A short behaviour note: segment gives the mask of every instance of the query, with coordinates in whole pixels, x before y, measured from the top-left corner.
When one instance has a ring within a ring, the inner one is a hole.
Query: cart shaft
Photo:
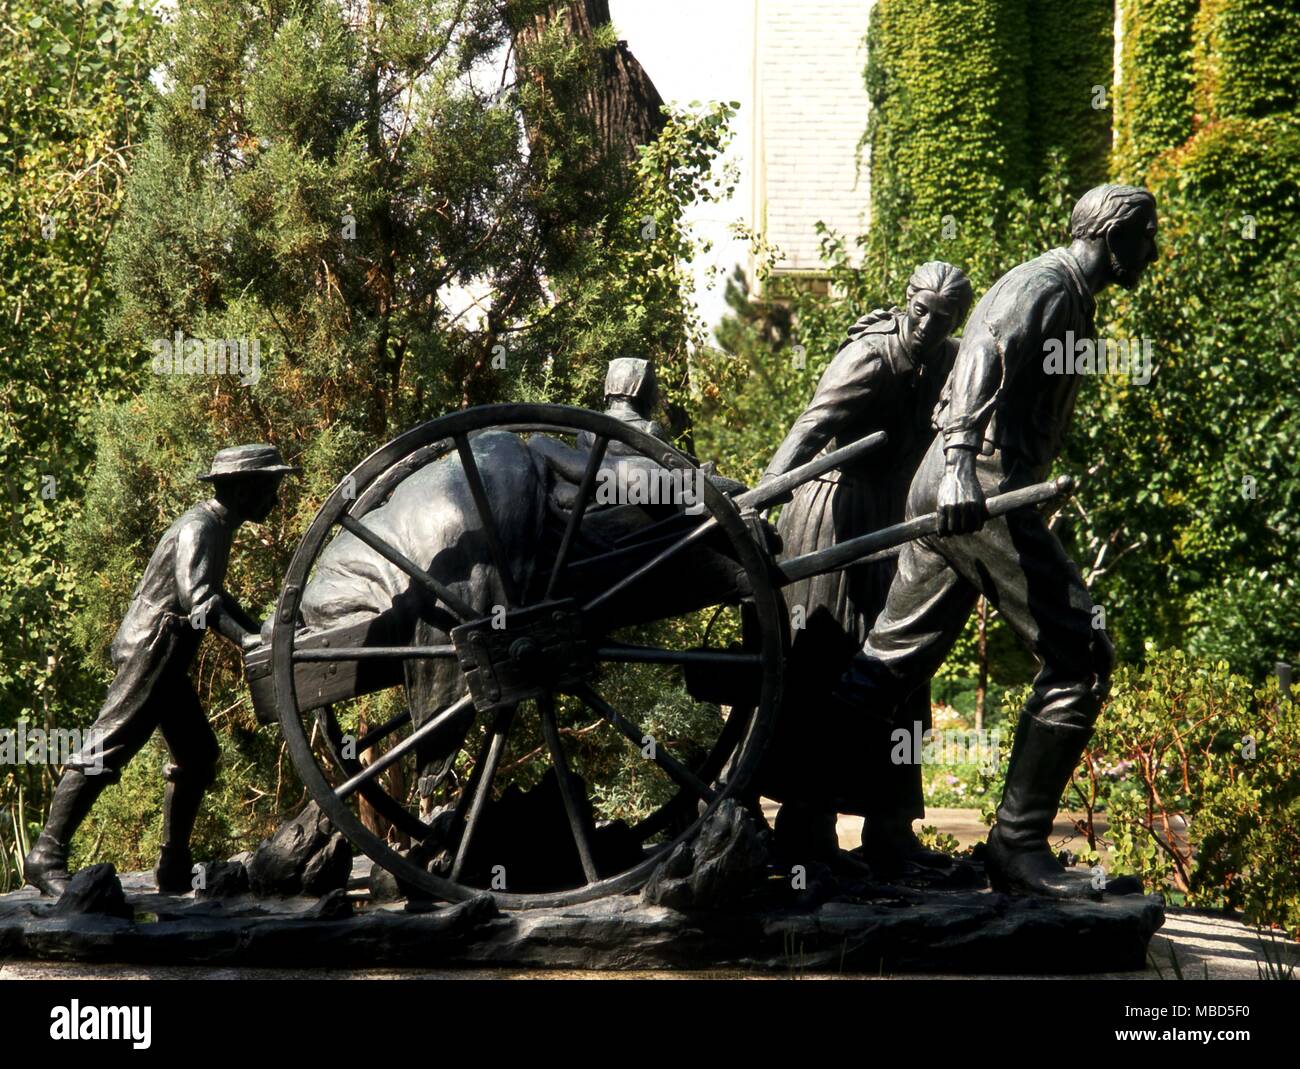
[[[931,512],[871,533],[847,540],[827,548],[778,562],[774,566],[776,584],[782,586],[863,563],[869,558],[918,538],[939,533],[938,512]],[[1074,480],[1067,475],[1052,481],[1040,483],[986,499],[986,513],[989,518],[1000,516],[1020,508],[1035,506],[1069,494],[1074,489]]]

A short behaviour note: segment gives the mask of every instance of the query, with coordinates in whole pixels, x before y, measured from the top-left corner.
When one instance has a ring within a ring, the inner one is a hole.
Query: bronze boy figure
[[[246,445],[220,450],[204,480],[213,483],[213,496],[185,512],[164,534],[152,556],[110,650],[117,672],[89,736],[91,742],[69,761],[55,793],[46,825],[23,865],[26,880],[47,894],[60,895],[68,883],[67,854],[71,839],[105,785],[112,783],[158,727],[170,751],[164,807],[163,844],[155,873],[160,890],[181,893],[191,889],[189,839],[203,793],[215,775],[219,747],[187,674],[205,629],[210,628],[244,650],[258,644],[258,627],[223,589],[234,531],[244,522],[261,523],[273,510],[283,475],[300,469],[284,464],[277,449],[269,445]]]
[[[1009,271],[980,299],[967,324],[944,396],[937,434],[911,485],[908,515],[939,511],[943,535],[905,544],[886,603],[863,649],[838,685],[836,707],[849,717],[892,716],[901,699],[934,673],[950,650],[982,592],[1042,664],[1016,730],[1003,798],[988,843],[988,869],[995,889],[1069,897],[1091,893],[1090,879],[1064,871],[1047,844],[1059,799],[1090,737],[1113,665],[1113,647],[1095,623],[1091,598],[1075,566],[1038,511],[1027,509],[985,522],[984,497],[1041,481],[1061,448],[1080,383],[1078,375],[1051,374],[1045,364],[1045,343],[1093,337],[1094,295],[1114,281],[1131,290],[1156,256],[1156,204],[1149,191],[1109,184],[1088,191],[1072,210],[1070,247],[1054,249]]]

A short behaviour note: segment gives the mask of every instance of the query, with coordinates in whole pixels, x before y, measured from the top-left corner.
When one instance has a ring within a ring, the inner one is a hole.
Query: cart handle
[[[776,585],[783,586],[811,577],[843,569],[863,562],[865,558],[923,536],[939,534],[938,512],[931,512],[901,523],[839,543],[831,547],[791,558],[774,565]],[[1001,516],[1017,509],[1035,506],[1071,494],[1076,486],[1071,476],[1061,476],[1054,480],[1036,484],[988,498],[985,503],[986,518]]]
[[[887,434],[883,431],[876,431],[850,444],[818,457],[769,480],[733,498],[733,502],[742,509],[751,508],[758,510],[789,501],[795,489],[829,471],[850,464],[887,443]]]

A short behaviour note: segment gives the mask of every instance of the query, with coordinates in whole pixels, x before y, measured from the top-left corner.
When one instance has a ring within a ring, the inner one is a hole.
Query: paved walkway
[[[941,808],[928,808],[924,819],[914,823],[918,829],[923,825],[935,827],[938,831],[954,836],[963,850],[985,839],[988,831],[976,809]],[[1077,850],[1086,847],[1086,842],[1075,830],[1075,820],[1082,815],[1064,813],[1059,815],[1054,825],[1052,842],[1055,847]],[[840,815],[837,830],[841,848],[852,849],[860,845],[863,819],[855,816]],[[779,804],[763,798],[764,814],[771,823],[779,809]],[[1099,833],[1104,833],[1107,827],[1104,818],[1098,818],[1095,825]]]

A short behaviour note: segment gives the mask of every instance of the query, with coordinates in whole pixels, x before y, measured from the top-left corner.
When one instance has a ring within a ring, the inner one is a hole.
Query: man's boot
[[[1049,724],[1026,712],[1021,715],[1013,746],[1002,801],[997,811],[997,820],[988,837],[986,869],[993,889],[1001,892],[1063,898],[1100,897],[1090,874],[1069,873],[1047,845],[1061,796],[1091,736],[1090,728]]]
[[[167,782],[164,801],[163,836],[159,860],[154,872],[159,891],[164,893],[183,894],[193,890],[193,866],[189,846],[189,841],[205,788],[189,778],[178,777]]]
[[[88,776],[77,770],[67,770],[61,778],[51,802],[50,811],[44,828],[23,863],[24,879],[45,894],[57,897],[66,889],[70,876],[67,867],[67,856],[72,837],[109,780],[106,775]]]

